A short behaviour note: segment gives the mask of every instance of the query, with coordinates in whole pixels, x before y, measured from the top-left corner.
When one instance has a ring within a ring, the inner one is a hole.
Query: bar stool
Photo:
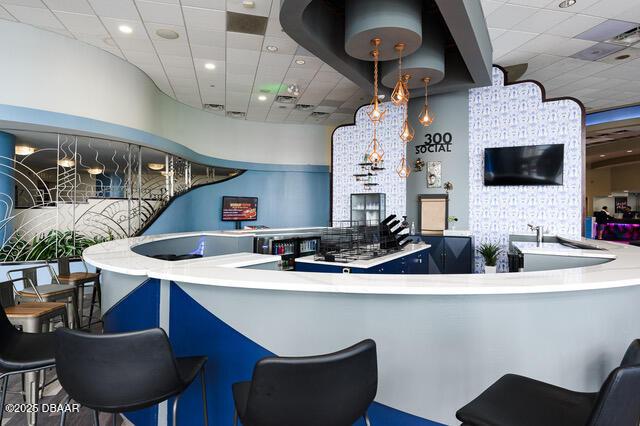
[[[58,270],[57,279],[61,284],[72,285],[76,287],[77,294],[76,298],[78,302],[79,318],[81,322],[84,315],[84,288],[86,284],[93,283],[92,301],[91,302],[88,327],[91,325],[91,319],[96,301],[96,294],[100,294],[100,272],[93,273],[89,272],[86,263],[82,261],[84,272],[70,272],[70,257],[63,257],[58,259],[57,260]],[[77,327],[81,329],[81,324]]]
[[[63,302],[67,304],[68,317],[71,323],[72,328],[78,327],[80,323],[79,318],[76,287],[73,285],[66,285],[60,284],[54,272],[49,264],[46,264],[27,268],[11,270],[6,273],[9,279],[25,278],[30,285],[17,292],[19,302],[38,300],[46,302]],[[40,269],[46,269],[51,277],[51,284],[39,285],[38,272]]]
[[[8,282],[0,283],[0,294],[3,300],[0,306],[0,353],[0,425],[3,416],[9,376],[18,375],[25,375],[26,388],[25,397],[27,404],[37,404],[39,383],[38,376],[39,372],[55,366],[54,354],[55,350],[55,335],[51,333],[40,333],[40,327],[36,327],[36,330],[25,330],[29,327],[25,327],[20,332],[10,321],[4,309],[4,303],[8,303],[7,298],[12,298],[6,294],[13,291],[13,281]],[[36,413],[28,413],[28,425],[36,425]],[[58,315],[66,317],[65,304],[58,304]],[[35,305],[49,305],[46,303],[35,303]],[[14,310],[20,310],[21,306],[16,306]]]
[[[378,379],[376,345],[373,340],[368,339],[341,351],[325,355],[304,357],[268,357],[258,361],[254,369],[252,380],[233,384],[232,389],[235,406],[234,421],[235,426],[239,417],[243,426],[270,426],[293,425],[318,426],[350,426],[360,418],[364,418],[366,424],[370,425],[367,410],[374,399],[377,392]]]
[[[15,305],[15,295],[17,291],[14,283],[22,281],[24,283],[29,279],[21,278],[0,283],[0,303],[4,309],[6,315],[14,326],[20,327],[24,332],[35,333],[42,332],[45,325],[48,328],[50,322],[56,319],[60,319],[65,327],[68,327],[68,318],[66,304],[57,302],[28,302]]]
[[[55,355],[58,379],[68,395],[65,403],[72,399],[84,406],[94,410],[94,424],[98,426],[98,412],[122,413],[149,407],[174,397],[173,408],[173,425],[176,425],[179,398],[200,372],[201,377],[204,421],[208,425],[206,397],[205,370],[206,356],[175,358],[168,337],[161,328],[147,330],[125,333],[100,335],[58,328]],[[66,414],[62,413],[60,425],[64,426]]]
[[[640,419],[640,340],[634,340],[627,350],[620,366],[611,372],[597,393],[576,392],[525,377],[512,374],[505,375],[487,389],[479,396],[457,412],[456,417],[466,426],[638,426]]]

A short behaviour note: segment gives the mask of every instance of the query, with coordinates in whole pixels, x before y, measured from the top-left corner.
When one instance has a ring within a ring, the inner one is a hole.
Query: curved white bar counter
[[[580,243],[603,247],[602,257],[609,258],[609,262],[589,267],[537,272],[460,275],[366,275],[289,272],[243,269],[227,265],[213,257],[171,262],[135,254],[130,248],[148,242],[188,236],[231,236],[227,233],[207,232],[131,238],[104,243],[85,250],[83,257],[88,263],[103,269],[103,307],[106,331],[119,331],[160,325],[167,330],[178,355],[208,353],[211,365],[207,377],[212,424],[230,424],[232,413],[230,383],[249,379],[254,361],[270,353],[295,356],[330,352],[369,337],[377,341],[379,362],[379,391],[372,411],[373,425],[403,425],[456,424],[454,412],[506,372],[517,373],[578,390],[596,391],[610,370],[615,367],[629,342],[640,335],[640,320],[637,307],[640,300],[640,247],[589,240]],[[149,421],[136,418],[136,424],[156,424],[152,414]],[[165,409],[161,406],[158,425],[166,422]],[[597,252],[581,250],[590,258]],[[194,404],[200,403],[194,391]],[[251,235],[244,232],[230,235]]]

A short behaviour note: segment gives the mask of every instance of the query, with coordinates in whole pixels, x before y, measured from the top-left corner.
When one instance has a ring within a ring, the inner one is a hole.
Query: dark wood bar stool
[[[25,399],[28,404],[37,404],[39,397],[39,383],[38,376],[41,371],[54,367],[55,335],[49,332],[41,334],[42,323],[28,321],[20,332],[11,322],[4,307],[5,303],[11,305],[14,281],[0,283],[0,297],[2,301],[0,309],[0,425],[2,422],[9,377],[13,375],[25,375]],[[12,319],[21,318],[22,314],[34,315],[37,308],[42,308],[41,315],[41,321],[47,321],[55,315],[66,318],[67,313],[65,303],[36,303],[27,303],[28,306],[8,306],[6,311],[13,312]],[[36,424],[37,413],[28,413],[28,425]],[[29,305],[44,305],[39,307]],[[34,325],[32,330],[29,324]]]
[[[366,425],[371,424],[366,412],[376,396],[378,380],[376,344],[373,340],[368,339],[346,349],[330,354],[305,357],[270,357],[259,360],[254,369],[252,380],[233,384],[232,389],[235,406],[234,426],[239,418],[243,426],[267,426],[290,425],[321,426],[350,426],[360,418],[364,418]]]
[[[576,392],[525,377],[512,374],[505,375],[492,385],[479,396],[456,413],[463,426],[639,426],[640,418],[640,340],[636,340],[631,343],[619,367],[613,370],[597,393]]]
[[[84,289],[86,284],[93,283],[92,301],[91,302],[89,318],[87,326],[91,326],[91,319],[96,301],[96,295],[99,302],[100,298],[100,272],[93,273],[88,271],[86,263],[82,261],[84,272],[71,272],[70,267],[70,257],[64,257],[56,260],[58,267],[57,279],[61,284],[72,285],[76,287],[78,304],[79,316],[80,322],[84,316]],[[78,328],[82,327],[81,323]]]
[[[80,323],[78,310],[77,291],[74,285],[61,284],[57,279],[56,274],[48,263],[47,264],[20,269],[11,270],[6,273],[9,279],[25,278],[29,285],[18,291],[17,294],[19,303],[36,301],[37,300],[45,302],[63,302],[67,304],[68,317],[72,328],[78,327]],[[51,283],[40,285],[38,278],[38,271],[43,269],[46,270],[50,276]]]
[[[84,406],[94,410],[94,424],[98,426],[98,412],[124,413],[149,407],[174,397],[173,406],[173,425],[176,426],[178,403],[181,395],[200,373],[201,377],[204,423],[208,425],[205,377],[205,365],[207,358],[203,356],[176,358],[174,354],[167,336],[161,328],[134,332],[100,335],[65,329],[58,329],[55,356],[58,379],[68,395],[65,403],[72,399]],[[66,415],[63,411],[59,425],[64,426]]]

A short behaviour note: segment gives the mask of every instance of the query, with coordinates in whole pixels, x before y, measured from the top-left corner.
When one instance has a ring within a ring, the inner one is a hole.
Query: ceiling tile
[[[227,4],[226,6],[228,11],[245,14],[261,16],[269,16],[271,8],[272,0],[256,0],[254,3],[255,7],[251,8],[243,7],[243,0],[227,0]]]
[[[504,34],[496,38],[492,43],[494,50],[503,52],[507,53],[514,49],[518,48],[520,46],[538,36],[538,34],[534,33],[518,31],[513,31],[509,30],[504,32]]]
[[[141,16],[142,16],[143,21],[148,22],[160,23],[180,26],[184,24],[181,12],[179,5],[175,4],[159,3],[155,2],[138,0],[136,3]]]
[[[528,62],[537,55],[536,53],[521,51],[516,49],[498,58],[495,62],[502,66],[509,66]]]
[[[43,0],[46,4],[51,10],[85,14],[93,14],[93,10],[87,2],[86,0]]]
[[[130,0],[88,0],[98,16],[104,17],[135,20],[139,19],[139,15],[132,1]]]
[[[120,48],[124,51],[148,52],[150,53],[155,51],[151,42],[148,38],[137,38],[117,37],[113,37],[113,39]]]
[[[201,8],[221,10],[226,10],[226,0],[181,0],[182,6],[191,6]]]
[[[16,19],[7,11],[1,6],[0,7],[0,19],[3,19],[12,21],[16,21]]]
[[[253,67],[257,66],[260,56],[260,52],[251,50],[227,48],[227,55],[226,57],[227,63],[232,63],[252,66]]]
[[[213,47],[194,44],[191,44],[191,52],[194,57],[202,57],[209,58],[215,60],[225,60],[226,54],[225,48],[221,47]]]
[[[59,29],[64,29],[63,25],[62,25],[52,12],[47,9],[21,6],[7,4],[3,6],[12,15],[21,22],[35,26]]]
[[[47,8],[41,0],[0,0],[0,4],[7,5],[14,5],[28,7],[43,8]]]
[[[518,24],[516,29],[521,31],[542,33],[557,25],[573,16],[573,15],[569,13],[542,9]]]
[[[171,55],[180,56],[191,57],[191,52],[187,43],[175,43],[174,41],[166,40],[157,40],[153,39],[153,44],[155,48],[159,54]]]
[[[96,15],[91,15],[62,12],[55,12],[58,18],[68,30],[75,34],[81,33],[82,34],[89,34],[107,37],[109,34]]]
[[[504,1],[485,0],[481,0],[481,4],[484,15],[487,16],[504,4]]]
[[[225,48],[226,46],[226,31],[214,31],[197,28],[190,28],[188,34],[190,43],[205,46]]]
[[[608,18],[614,18],[630,9],[632,3],[636,3],[635,7],[638,8],[637,1],[621,0],[599,0],[590,7],[585,9],[583,13],[590,15],[598,16]]]
[[[590,29],[603,22],[604,22],[605,18],[596,17],[582,14],[577,14],[564,21],[556,25],[548,30],[547,33],[554,35],[572,38],[573,37]]]
[[[260,51],[262,47],[264,36],[250,34],[231,32],[227,32],[226,39],[228,48],[241,49],[253,50]]]
[[[184,19],[188,28],[198,28],[217,31],[226,31],[226,12],[218,10],[191,7],[183,6]]]
[[[526,51],[542,53],[563,56],[569,56],[577,52],[596,44],[596,42],[583,40],[573,39],[546,34],[542,34],[520,46],[519,49]]]
[[[135,20],[130,20],[114,18],[102,18],[102,22],[112,37],[119,37],[147,39],[148,38],[146,30],[144,26],[141,21]],[[125,34],[120,31],[119,28],[121,25],[125,25],[129,27],[133,30],[130,34]]]
[[[504,4],[487,16],[487,25],[492,28],[509,29],[513,28],[525,19],[537,12],[536,8],[508,4]]]
[[[588,8],[602,0],[578,0],[574,5],[569,8],[563,8],[559,7],[560,1],[553,1],[548,4],[545,8],[553,10],[564,11],[569,11],[572,13],[582,13]],[[589,14],[594,15],[593,12]]]
[[[508,0],[508,3],[514,4],[539,8],[542,8],[550,4],[552,2],[549,0]]]

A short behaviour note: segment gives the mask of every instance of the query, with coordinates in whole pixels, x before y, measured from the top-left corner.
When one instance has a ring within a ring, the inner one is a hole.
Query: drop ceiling
[[[600,125],[591,126],[587,128],[586,147],[586,163],[589,168],[609,167],[627,164],[640,164],[640,119],[630,119],[619,124],[613,123],[607,123]]]
[[[220,115],[231,112],[245,113],[248,120],[271,122],[337,124],[352,120],[354,110],[368,98],[357,86],[299,46],[281,30],[279,22],[279,0],[255,0],[252,7],[246,7],[241,0],[0,0],[0,18],[32,25],[94,45],[132,63],[146,73],[165,94],[200,110],[209,104],[224,105],[224,111],[208,111]],[[278,94],[288,95],[286,87],[291,84],[297,85],[300,93],[298,103],[314,107],[300,110],[295,105],[273,102]],[[159,29],[176,31],[178,39],[168,40],[157,35]],[[132,30],[130,34],[124,34],[119,29],[123,24]],[[215,69],[206,69],[205,64],[215,64]]]
[[[548,97],[571,96],[581,99],[588,111],[607,109],[640,102],[640,44],[615,51],[610,55],[594,61],[574,57],[590,57],[589,53],[595,51],[597,57],[602,50],[597,37],[603,27],[612,25],[621,28],[640,27],[640,0],[577,0],[573,7],[559,8],[560,0],[481,0],[494,50],[494,63],[504,66],[528,63],[527,71],[520,79],[533,79],[544,83]],[[623,55],[630,55],[625,60],[614,59]]]
[[[292,123],[313,123],[334,125],[352,121],[354,110],[370,97],[353,83],[300,46],[282,31],[279,21],[279,0],[253,0],[253,7],[245,7],[242,0],[0,0],[0,18],[32,25],[89,43],[132,63],[146,73],[163,92],[185,104],[220,115],[230,112],[246,113],[247,120]],[[527,72],[519,79],[535,79],[546,85],[548,97],[572,96],[581,100],[590,112],[640,102],[640,44],[620,50],[609,56],[593,61],[572,57],[596,45],[598,41],[579,38],[581,34],[609,20],[640,23],[639,0],[577,0],[576,5],[563,9],[559,7],[560,0],[481,0],[494,49],[493,62],[505,66],[527,63]],[[301,92],[297,103],[314,106],[300,110],[292,104],[274,102],[277,95],[288,95],[287,87],[295,83]],[[180,36],[173,41],[157,36],[157,30],[172,30]],[[225,111],[215,111],[205,107],[209,104],[224,105]],[[118,30],[122,24],[132,28],[131,34],[124,34]],[[630,56],[622,61],[613,58],[624,54]],[[205,64],[215,64],[214,70],[205,68]],[[276,52],[268,51],[268,46],[278,47]],[[260,21],[267,25],[260,30]]]

